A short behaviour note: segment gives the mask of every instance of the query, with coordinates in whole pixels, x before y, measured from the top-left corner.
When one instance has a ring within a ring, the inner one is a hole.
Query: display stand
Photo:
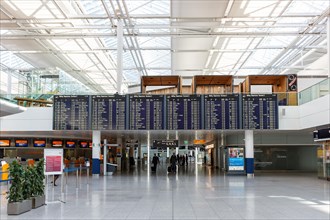
[[[141,81],[141,93],[144,94],[179,94],[181,93],[180,88],[181,90],[180,84],[181,86],[181,78],[178,76],[174,76],[170,75],[172,76],[142,76]],[[147,91],[147,86],[160,87],[162,88],[151,90],[152,91]]]
[[[279,105],[289,105],[293,106],[298,104],[297,101],[297,86],[293,87],[292,86],[291,82],[289,82],[292,77],[287,75],[250,75],[245,78],[245,81],[240,84],[241,88],[237,89],[243,93],[251,94],[251,86],[256,85],[271,85],[272,87],[272,93],[277,93],[278,97]]]
[[[232,93],[233,89],[233,80],[232,76],[224,75],[215,75],[209,76],[201,75],[197,75],[193,77],[192,86],[192,90],[194,94],[221,94]]]
[[[227,174],[236,174],[241,175],[245,174],[245,151],[244,147],[228,147],[225,149],[226,161],[226,168]]]

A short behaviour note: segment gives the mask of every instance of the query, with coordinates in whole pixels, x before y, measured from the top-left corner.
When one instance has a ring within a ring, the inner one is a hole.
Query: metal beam
[[[279,28],[282,29],[287,28],[291,28],[308,27],[310,24],[292,23],[286,24],[264,25],[241,25],[243,24],[235,25],[224,25],[220,27],[217,25],[204,26],[200,25],[180,25],[158,24],[153,24],[147,25],[149,24],[139,25],[129,25],[124,27],[126,28],[134,30],[144,29],[142,30],[157,29],[187,29],[187,28],[191,29],[195,29],[200,31],[199,29],[203,30],[211,28],[212,29],[220,28],[227,29],[247,29],[251,28],[256,29],[254,28],[261,29],[275,29]],[[46,26],[45,27],[46,23],[37,23],[34,25],[41,25],[39,26],[23,26],[19,27],[11,26],[2,26],[2,30],[30,30],[28,31],[35,30],[46,30],[50,31],[61,30],[75,30],[79,31],[84,30],[102,30],[106,29],[115,31],[117,27],[110,25],[112,26],[102,25],[77,25],[68,27],[60,26]],[[314,27],[326,27],[326,24],[318,24]],[[8,24],[7,22],[3,22],[0,19],[0,25]]]
[[[254,38],[270,36],[322,36],[327,34],[325,33],[316,32],[310,33],[298,33],[280,32],[276,33],[248,32],[238,32],[216,33],[217,32],[210,33],[200,34],[202,33],[197,34],[193,33],[166,33],[156,32],[154,33],[124,33],[124,37],[130,37],[134,36],[139,37],[169,37],[173,36],[178,37],[186,37],[201,38],[218,36],[222,38],[231,37],[242,37],[246,38],[247,37]],[[2,40],[8,40],[17,39],[21,40],[28,39],[72,39],[72,38],[76,39],[80,39],[86,37],[90,38],[94,37],[97,38],[112,37],[116,37],[116,34],[112,33],[88,33],[74,34],[65,33],[61,34],[3,34],[1,37]]]

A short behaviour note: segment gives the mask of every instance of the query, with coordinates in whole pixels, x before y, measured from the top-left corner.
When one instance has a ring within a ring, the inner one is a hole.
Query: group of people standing
[[[187,165],[188,167],[188,157],[187,153],[186,155],[175,155],[175,154],[174,152],[170,159],[171,167],[171,172],[176,172],[176,165],[182,166]]]
[[[188,166],[188,160],[189,158],[187,154],[185,155],[175,155],[175,153],[174,152],[170,159],[170,161],[171,167],[170,165],[171,171],[169,170],[167,171],[172,172],[176,172],[176,165],[183,166]],[[152,160],[152,171],[155,172],[156,172],[157,168],[157,165],[160,163],[159,158],[155,153]]]

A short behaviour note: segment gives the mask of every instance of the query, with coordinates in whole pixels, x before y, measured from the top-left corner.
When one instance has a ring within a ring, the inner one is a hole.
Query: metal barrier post
[[[78,168],[76,171],[76,188],[78,188]]]
[[[89,184],[89,167],[87,167],[87,184]]]
[[[66,186],[67,184],[68,176],[68,172],[67,171],[65,175],[66,177]]]

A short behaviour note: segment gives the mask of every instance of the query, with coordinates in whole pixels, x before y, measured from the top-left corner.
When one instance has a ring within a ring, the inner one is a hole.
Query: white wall
[[[300,107],[298,106],[279,106],[279,130],[300,130],[301,125],[300,120]]]
[[[52,129],[53,108],[49,107],[29,107],[25,112],[3,117],[0,118],[0,130],[3,131],[51,131]]]
[[[325,125],[330,124],[330,95],[327,95],[320,98],[314,100],[310,102],[304,104],[300,106],[300,128],[302,129],[320,126],[321,125]]]

